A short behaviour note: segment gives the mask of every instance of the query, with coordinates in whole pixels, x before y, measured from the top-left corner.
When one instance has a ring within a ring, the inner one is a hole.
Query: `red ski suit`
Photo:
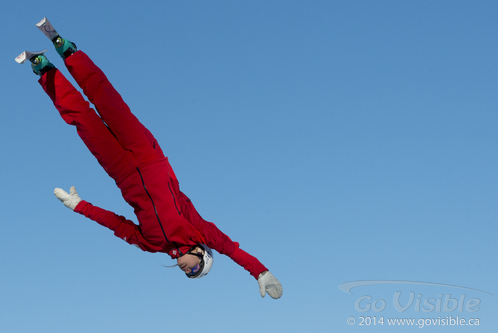
[[[204,244],[220,253],[228,256],[248,271],[257,279],[259,274],[267,270],[256,258],[239,248],[239,244],[233,241],[212,223],[206,221],[200,216],[187,196],[180,191],[177,179],[168,161],[154,137],[136,118],[100,69],[82,51],[78,51],[65,60],[66,67],[90,101],[96,108],[98,114],[58,69],[51,70],[41,77],[39,82],[51,99],[65,122],[76,127],[79,136],[104,169],[115,181],[127,203],[133,207],[140,225],[82,200],[76,207],[75,211],[114,231],[115,235],[145,251],[168,253],[173,259],[187,252],[190,247],[197,244]]]

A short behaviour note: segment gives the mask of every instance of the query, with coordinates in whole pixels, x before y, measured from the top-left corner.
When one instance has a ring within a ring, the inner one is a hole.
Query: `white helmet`
[[[213,265],[213,253],[210,248],[203,244],[199,244],[191,248],[187,253],[188,254],[194,255],[198,256],[201,260],[197,266],[193,268],[191,273],[186,273],[186,276],[192,279],[196,279],[201,278],[208,274],[211,269]],[[200,254],[192,252],[196,247],[200,247],[204,250],[204,254]]]

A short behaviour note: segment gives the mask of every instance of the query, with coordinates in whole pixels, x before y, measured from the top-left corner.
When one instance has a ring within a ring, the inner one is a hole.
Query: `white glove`
[[[59,188],[55,188],[54,193],[57,198],[67,207],[74,211],[75,207],[80,203],[82,199],[79,196],[74,186],[73,185],[70,189],[70,193],[69,194],[65,191],[64,190]]]
[[[281,297],[283,293],[283,289],[281,284],[278,279],[273,276],[269,271],[267,271],[260,274],[258,278],[258,282],[260,289],[260,293],[262,297],[264,297],[267,292],[273,299],[277,299]]]

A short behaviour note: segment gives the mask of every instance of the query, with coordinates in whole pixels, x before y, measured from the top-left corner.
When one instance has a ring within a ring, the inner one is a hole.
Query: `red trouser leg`
[[[112,178],[116,180],[122,175],[129,173],[135,167],[133,158],[130,153],[124,149],[102,120],[90,106],[89,104],[67,79],[63,75],[59,70],[55,69],[46,73],[39,81],[42,87],[52,100],[64,121],[68,124],[76,126],[78,134],[90,151],[97,159],[99,163]]]
[[[164,156],[157,142],[149,130],[145,128],[131,112],[129,108],[120,95],[114,88],[105,75],[92,61],[83,51],[78,51],[66,59],[65,64],[69,71],[90,101],[96,108],[99,114],[115,136],[123,148],[132,152],[138,166],[164,157]]]

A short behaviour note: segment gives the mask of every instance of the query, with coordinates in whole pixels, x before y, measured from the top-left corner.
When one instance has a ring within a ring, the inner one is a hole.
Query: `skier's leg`
[[[99,163],[111,177],[117,181],[121,177],[129,173],[135,168],[134,161],[130,153],[121,146],[102,120],[90,106],[89,104],[67,79],[56,69],[51,69],[40,78],[39,82],[46,93],[49,95],[64,121],[68,124],[76,126],[78,134],[90,151],[97,159]]]
[[[120,95],[114,88],[105,75],[83,51],[78,51],[65,59],[65,63],[69,71],[90,101],[96,106],[97,110],[104,121],[109,127],[120,143],[125,149],[131,151],[138,164],[146,163],[164,157],[160,147],[155,139],[148,129],[147,130],[131,112],[129,108]]]
[[[159,158],[165,158],[155,139],[152,135],[137,119],[131,112],[120,96],[114,89],[100,69],[82,52],[77,50],[76,45],[67,39],[62,38],[46,17],[37,23],[37,27],[52,41],[57,51],[64,61],[71,74],[76,80],[79,86],[83,89],[85,94],[96,107],[97,111],[108,126],[124,149],[131,151],[138,164],[144,163]]]

